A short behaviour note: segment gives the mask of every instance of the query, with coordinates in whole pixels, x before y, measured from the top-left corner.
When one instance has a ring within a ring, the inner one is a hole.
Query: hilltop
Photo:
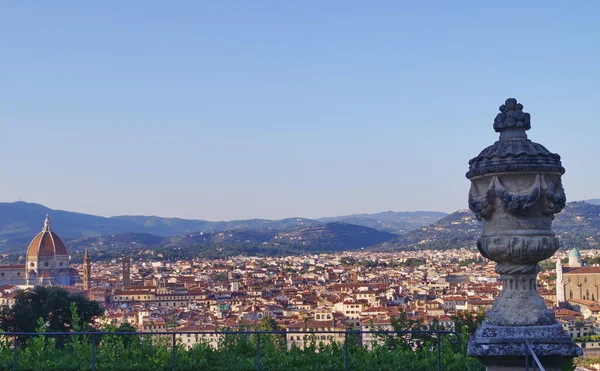
[[[377,248],[387,250],[410,249],[445,249],[467,247],[475,247],[477,237],[481,231],[482,223],[476,219],[474,214],[469,210],[459,210],[430,225],[411,231],[393,240],[384,242]],[[561,247],[566,248],[576,247],[581,248],[596,248],[600,240],[600,206],[583,201],[569,202],[563,211],[557,215],[552,227],[560,239]]]
[[[115,237],[122,242],[127,240],[142,245],[155,246],[159,245],[157,238],[173,237],[177,240],[179,236],[197,233],[214,233],[228,231],[266,231],[258,234],[276,234],[268,231],[286,231],[305,230],[330,225],[333,221],[373,228],[388,233],[393,232],[397,233],[429,224],[447,214],[439,212],[386,212],[374,214],[359,214],[318,219],[297,218],[287,218],[278,220],[258,219],[223,221],[212,221],[150,216],[124,216],[106,217],[60,210],[54,210],[43,205],[23,202],[0,203],[0,252],[21,251],[41,229],[45,214],[50,214],[53,228],[63,239],[77,241],[96,238],[100,241],[112,241]],[[150,243],[142,236],[155,235]],[[265,242],[256,236],[258,242]],[[339,246],[336,241],[333,246]],[[344,246],[347,242],[339,243]]]
[[[481,224],[470,210],[459,210],[430,225],[408,232],[406,234],[395,239],[381,244],[380,248],[387,250],[410,249],[449,249],[465,247],[474,247],[478,235],[481,229]]]
[[[291,255],[310,253],[336,252],[370,247],[395,238],[397,235],[362,226],[339,222],[335,222],[322,225],[286,231],[277,231],[272,229],[254,230],[231,230],[219,232],[199,232],[171,237],[163,237],[146,234],[140,234],[128,233],[66,241],[71,250],[80,252],[86,248],[90,249],[95,255],[116,256],[128,250],[137,254],[143,253],[150,249],[150,254],[159,254],[168,255],[173,258],[181,258],[193,256],[214,257],[220,257],[238,255],[242,254],[256,256]]]
[[[384,212],[369,214],[355,214],[343,216],[319,218],[318,221],[327,222],[333,222],[340,221],[352,224],[361,225],[379,230],[398,234],[402,234],[408,231],[416,229],[433,223],[448,215],[447,213],[435,211],[425,211],[403,212],[386,211]]]
[[[40,222],[46,213],[51,213],[54,227],[75,253],[87,247],[97,252],[112,254],[124,250],[146,251],[174,255],[229,256],[238,254],[257,255],[277,255],[327,252],[370,248],[389,251],[405,249],[448,249],[474,246],[482,225],[469,210],[460,210],[439,219],[445,213],[435,212],[386,212],[374,214],[359,214],[318,219],[290,218],[278,220],[257,219],[216,222],[147,216],[122,216],[109,218],[49,209],[41,205],[21,203],[0,204],[0,252],[19,252],[40,229]],[[594,248],[600,241],[600,206],[586,202],[570,202],[560,214],[556,215],[554,227],[563,247]],[[415,228],[400,235],[388,231],[399,231],[400,223]],[[360,222],[364,225],[353,224],[346,221]],[[430,219],[435,221],[425,225]],[[378,226],[373,228],[363,224]]]

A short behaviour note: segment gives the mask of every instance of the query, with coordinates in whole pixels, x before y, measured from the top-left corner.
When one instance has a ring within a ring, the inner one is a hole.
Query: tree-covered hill
[[[408,232],[404,235],[393,240],[385,242],[378,247],[378,249],[390,250],[405,249],[444,249],[466,247],[475,247],[476,240],[481,231],[482,223],[476,219],[474,214],[468,210],[460,210],[428,226]],[[598,247],[600,240],[600,206],[585,202],[569,202],[563,211],[557,215],[552,227],[559,238],[562,248],[568,248],[576,247],[585,249]]]
[[[404,235],[393,240],[382,243],[378,248],[385,250],[412,249],[448,249],[475,246],[477,235],[480,233],[481,225],[472,212],[468,210],[459,210],[430,225],[408,232]]]
[[[399,234],[403,234],[407,232],[433,223],[448,215],[447,213],[435,211],[425,211],[403,212],[386,211],[384,212],[369,214],[355,214],[343,216],[320,218],[319,221],[326,222],[335,222],[337,221],[364,226],[387,232]]]
[[[292,229],[324,224],[315,220],[300,218],[291,218],[279,220],[254,219],[217,222],[201,220],[191,220],[176,218],[167,218],[152,216],[118,216],[109,218],[87,214],[51,209],[42,205],[22,202],[0,203],[0,251],[15,251],[25,246],[41,230],[46,214],[50,214],[53,229],[65,239],[77,239],[127,233],[143,233],[164,236],[173,236],[200,231],[209,232],[223,231],[232,229],[241,230],[264,229]]]
[[[287,218],[279,220],[257,219],[222,221],[193,220],[152,216],[125,216],[105,217],[59,210],[54,210],[39,204],[20,202],[0,203],[0,252],[21,252],[31,240],[42,228],[45,214],[50,214],[53,229],[64,239],[75,240],[120,234],[148,234],[169,237],[198,233],[211,233],[235,230],[236,231],[290,231],[323,226],[335,221],[339,221],[369,227],[388,232],[397,232],[407,228],[414,228],[429,224],[446,214],[435,212],[388,212],[373,214],[360,214],[344,217],[336,217],[317,220],[302,218]],[[264,232],[268,235],[273,233]]]
[[[117,256],[122,253],[135,254],[146,253],[149,249],[152,253],[182,257],[193,257],[197,256],[214,257],[222,257],[242,254],[267,256],[274,255],[314,253],[354,250],[373,246],[396,237],[396,235],[366,227],[337,222],[318,226],[285,231],[277,231],[272,229],[254,230],[233,230],[217,232],[198,232],[170,237],[163,237],[147,234],[129,233],[79,239],[66,241],[70,250],[80,254],[86,248],[90,249],[93,255],[101,256]]]
[[[226,256],[240,253],[262,255],[338,251],[373,247],[384,250],[413,249],[444,249],[474,246],[482,225],[469,210],[459,210],[433,223],[407,232],[402,236],[360,225],[342,222],[328,222],[299,218],[276,220],[255,219],[224,222],[213,222],[151,217],[126,217],[104,218],[90,215],[51,210],[40,205],[22,203],[0,204],[0,211],[9,210],[10,214],[0,212],[0,252],[23,251],[26,245],[41,228],[45,213],[51,212],[53,227],[74,251],[81,251],[85,246],[107,252],[121,249],[148,249],[170,251],[177,249],[192,254],[200,254],[208,256]],[[600,206],[585,202],[570,202],[560,214],[556,215],[554,227],[563,247],[596,248],[600,240]],[[386,219],[385,213],[379,213],[376,218]],[[386,217],[393,218],[402,213],[391,213]],[[421,218],[438,218],[432,214]],[[169,233],[154,233],[155,230]]]

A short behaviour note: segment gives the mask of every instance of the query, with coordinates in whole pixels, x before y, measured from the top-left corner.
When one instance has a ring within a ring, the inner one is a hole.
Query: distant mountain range
[[[446,249],[466,247],[471,247],[475,246],[476,239],[481,230],[481,224],[470,210],[459,210],[427,226],[416,229],[392,240],[383,243],[377,248],[385,250],[418,249]]]
[[[86,246],[98,254],[118,254],[133,249],[137,253],[160,254],[174,258],[192,256],[221,257],[241,254],[254,255],[274,255],[328,252],[366,248],[388,251],[407,249],[445,249],[475,246],[476,239],[481,230],[481,224],[469,210],[460,210],[449,215],[439,212],[385,212],[374,214],[359,214],[318,219],[292,218],[277,220],[256,219],[216,222],[147,216],[123,216],[108,218],[84,214],[49,209],[41,205],[18,202],[14,203],[0,203],[0,252],[21,252],[40,229],[46,213],[50,213],[53,227],[66,241],[72,252],[81,252]],[[553,225],[563,247],[595,248],[600,242],[600,206],[590,202],[569,202],[561,213],[557,215]]]
[[[156,238],[179,236],[197,232],[210,233],[226,231],[286,231],[303,230],[313,227],[321,227],[336,222],[359,225],[390,233],[400,233],[429,224],[447,215],[446,213],[422,211],[410,212],[394,212],[390,211],[374,214],[359,214],[318,219],[290,218],[278,220],[257,219],[226,221],[219,222],[150,216],[118,216],[109,218],[98,216],[52,209],[38,204],[22,202],[0,203],[0,252],[21,251],[41,229],[45,214],[50,214],[53,228],[66,240],[75,240],[128,233],[131,238],[135,236],[147,240],[141,236],[152,235],[152,245],[156,245]]]
[[[352,224],[360,225],[391,233],[402,234],[408,231],[416,229],[433,223],[448,215],[447,213],[435,211],[396,212],[392,211],[387,211],[383,212],[370,214],[357,214],[342,216],[320,218],[319,221],[328,223],[339,221]]]
[[[330,252],[353,250],[369,247],[395,238],[397,235],[362,226],[339,222],[335,222],[321,225],[285,231],[280,231],[272,229],[252,230],[231,230],[219,232],[198,232],[172,237],[161,237],[148,234],[140,234],[130,233],[66,241],[71,250],[80,252],[86,247],[92,250],[93,254],[104,255],[108,254],[114,256],[127,251],[135,255],[139,255],[145,252],[157,253],[174,258],[187,258],[193,256],[209,257],[213,258],[237,255],[267,256]]]
[[[416,229],[392,240],[382,243],[377,249],[387,250],[412,249],[442,249],[466,247],[475,247],[477,236],[481,233],[482,223],[478,221],[470,210],[459,210],[428,226]],[[600,241],[600,205],[593,204],[588,201],[569,202],[563,211],[557,215],[553,224],[553,228],[558,237],[563,248],[597,248]]]

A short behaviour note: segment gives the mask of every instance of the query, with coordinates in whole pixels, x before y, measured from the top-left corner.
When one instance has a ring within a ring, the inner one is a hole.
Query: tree
[[[279,325],[274,318],[268,314],[262,317],[258,325],[258,331],[283,331]],[[281,350],[286,349],[286,342],[285,335],[281,334],[277,334],[266,334],[261,336],[261,339],[266,339],[267,342],[273,345],[276,349]]]
[[[132,333],[136,333],[137,331],[137,329],[132,325],[126,322],[122,323],[121,323],[119,327],[116,330],[116,332],[126,333],[130,332]]]
[[[385,342],[386,346],[392,349],[396,348],[407,349],[421,349],[427,342],[431,342],[434,338],[430,335],[426,334],[416,334],[404,333],[402,334],[385,336],[386,341]],[[409,318],[405,311],[401,311],[399,316],[395,316],[391,317],[391,325],[394,331],[420,331],[428,329],[422,318]]]
[[[340,263],[343,265],[354,265],[356,261],[354,258],[346,256],[344,256],[340,259]]]
[[[0,312],[0,328],[5,331],[24,332],[36,332],[38,319],[42,319],[45,325],[45,330],[53,332],[67,332],[73,330],[72,323],[71,303],[74,303],[82,331],[88,331],[95,328],[93,320],[103,315],[104,311],[96,301],[90,300],[81,295],[74,295],[62,288],[37,286],[32,289],[21,291],[16,295],[14,305],[10,308],[3,308]]]
[[[120,333],[135,333],[138,331],[135,327],[128,323],[121,323],[119,327],[117,328],[115,332]],[[120,335],[123,340],[123,343],[126,348],[132,344],[139,343],[140,339],[138,336],[134,335]]]
[[[407,258],[406,261],[402,262],[399,264],[400,266],[411,267],[417,267],[426,264],[426,259],[424,258]]]
[[[454,314],[451,317],[454,322],[455,326],[455,331],[460,332],[463,327],[466,327],[466,332],[470,335],[474,335],[477,329],[485,318],[485,311],[481,310],[475,311],[458,311]]]

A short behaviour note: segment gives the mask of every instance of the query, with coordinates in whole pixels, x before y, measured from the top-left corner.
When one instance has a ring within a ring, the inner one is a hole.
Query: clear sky
[[[467,206],[468,181],[464,176],[470,159],[497,139],[491,125],[499,107],[507,97],[516,97],[533,116],[529,138],[560,154],[567,172],[563,179],[569,201],[600,197],[598,162],[600,155],[598,115],[600,104],[600,6],[599,2],[388,1],[358,2],[346,1],[5,1],[0,3],[0,201],[24,200],[62,209],[103,215],[144,214],[216,220],[244,218],[314,217],[389,210],[436,210],[450,212]]]

